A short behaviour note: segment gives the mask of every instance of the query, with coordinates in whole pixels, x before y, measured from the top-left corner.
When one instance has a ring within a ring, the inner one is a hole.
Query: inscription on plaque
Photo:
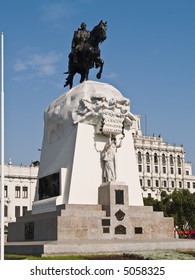
[[[112,116],[106,116],[103,123],[102,131],[105,135],[109,135],[111,134],[115,135],[122,134],[123,129],[123,125],[124,119],[120,117]]]
[[[124,191],[122,190],[115,190],[115,204],[124,204]]]
[[[135,227],[134,230],[135,230],[135,234],[142,234],[143,232],[143,231],[142,227]]]
[[[115,234],[126,234],[126,228],[122,225],[117,225],[119,226],[115,227]]]
[[[102,219],[102,226],[110,226],[110,219]]]
[[[25,240],[28,241],[34,240],[34,223],[32,222],[30,223],[25,223]]]
[[[60,176],[59,172],[57,173],[56,173],[43,177],[39,179],[39,200],[41,200],[53,197],[60,195]]]
[[[115,213],[115,216],[118,221],[122,221],[124,218],[125,217],[125,213],[120,209]]]
[[[103,233],[110,233],[110,231],[109,227],[103,227]]]

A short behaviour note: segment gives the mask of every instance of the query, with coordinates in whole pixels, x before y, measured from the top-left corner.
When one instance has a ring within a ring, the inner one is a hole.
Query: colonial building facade
[[[12,164],[10,159],[9,163],[4,166],[4,171],[5,175],[4,182],[5,183],[4,188],[4,212],[5,220],[4,218],[5,226],[5,232],[9,222],[15,221],[16,217],[24,215],[26,211],[31,210],[32,206],[32,203],[34,199],[36,183],[37,179],[38,169],[37,161],[29,166],[17,166]]]
[[[182,146],[171,145],[164,142],[160,135],[158,137],[152,136],[146,136],[142,135],[139,115],[135,115],[136,120],[133,124],[133,131],[134,143],[138,166],[140,180],[140,184],[143,191],[143,197],[151,197],[160,200],[160,196],[162,191],[166,191],[169,195],[174,189],[188,189],[191,193],[195,192],[195,176],[192,175],[192,167],[191,163],[185,161],[185,154],[184,147]]]

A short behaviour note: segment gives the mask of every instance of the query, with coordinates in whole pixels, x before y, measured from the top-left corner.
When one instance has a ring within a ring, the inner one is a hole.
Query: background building
[[[195,192],[195,176],[192,175],[192,167],[191,163],[185,161],[185,154],[184,147],[182,146],[171,145],[164,142],[160,135],[158,137],[152,136],[146,136],[142,135],[139,115],[135,115],[136,120],[133,124],[134,143],[136,154],[138,166],[140,180],[140,184],[142,188],[143,192],[143,197],[151,197],[156,199],[160,199],[160,195],[163,190],[170,194],[173,190],[178,189],[189,189],[190,192]]]
[[[15,221],[16,217],[24,215],[27,210],[31,210],[32,206],[32,203],[34,199],[36,183],[38,171],[38,162],[34,162],[29,166],[16,166],[12,164],[11,159],[5,167],[5,175],[4,198],[5,204],[4,208],[5,224],[5,231],[7,228],[7,223]]]

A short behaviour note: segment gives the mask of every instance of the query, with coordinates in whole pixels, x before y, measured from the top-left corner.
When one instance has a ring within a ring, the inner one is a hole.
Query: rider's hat
[[[80,26],[82,27],[80,28],[85,27],[86,27],[86,23],[84,22],[82,22]]]

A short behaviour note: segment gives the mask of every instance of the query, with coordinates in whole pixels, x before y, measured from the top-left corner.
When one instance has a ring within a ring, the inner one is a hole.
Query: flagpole
[[[2,31],[1,36],[1,260],[4,260],[4,35]]]

